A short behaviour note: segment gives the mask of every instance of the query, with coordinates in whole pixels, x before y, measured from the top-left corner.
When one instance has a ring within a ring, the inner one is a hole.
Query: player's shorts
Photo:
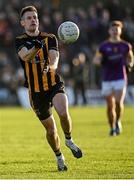
[[[107,96],[114,92],[115,91],[122,90],[126,90],[126,84],[127,86],[126,80],[122,79],[120,80],[107,81],[103,81],[102,84],[102,95]]]
[[[50,116],[52,115],[52,100],[55,95],[59,93],[65,93],[64,83],[60,83],[53,86],[51,90],[44,92],[46,91],[41,92],[31,93],[29,93],[30,103],[37,116],[41,121],[46,119]]]

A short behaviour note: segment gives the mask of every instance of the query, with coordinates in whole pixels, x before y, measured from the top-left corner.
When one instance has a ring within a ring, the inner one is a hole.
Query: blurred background
[[[29,103],[27,95],[27,90],[22,86],[24,78],[22,69],[16,54],[14,46],[14,41],[15,37],[24,32],[19,23],[19,13],[22,7],[29,5],[34,5],[38,9],[40,21],[40,30],[53,33],[57,36],[57,29],[61,23],[68,20],[76,23],[80,29],[80,36],[77,42],[71,45],[62,44],[59,40],[60,57],[60,61],[58,70],[65,82],[70,105],[96,105],[105,103],[100,91],[101,85],[101,67],[95,67],[92,63],[93,56],[100,42],[104,40],[108,37],[107,31],[108,25],[111,20],[121,20],[124,24],[123,38],[128,41],[134,46],[134,1],[130,0],[112,0],[108,1],[104,0],[100,1],[90,0],[77,0],[75,1],[69,0],[8,0],[0,0],[0,106],[21,106],[29,109]],[[125,103],[128,104],[134,104],[134,70],[128,75],[128,88]]]

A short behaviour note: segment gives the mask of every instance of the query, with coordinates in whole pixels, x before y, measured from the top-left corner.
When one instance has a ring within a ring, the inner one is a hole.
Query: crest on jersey
[[[116,47],[114,47],[113,50],[114,53],[118,52],[118,48]]]

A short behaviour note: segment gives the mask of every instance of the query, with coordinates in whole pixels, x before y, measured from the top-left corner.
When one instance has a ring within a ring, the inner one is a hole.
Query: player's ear
[[[23,19],[22,18],[20,22],[21,26],[25,27],[24,26],[25,24]]]
[[[109,27],[108,32],[110,35],[111,30]]]

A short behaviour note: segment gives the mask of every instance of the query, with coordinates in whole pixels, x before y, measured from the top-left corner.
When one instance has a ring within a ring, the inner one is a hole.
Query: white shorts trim
[[[107,81],[103,81],[102,84],[102,95],[106,96],[109,95],[115,91],[120,90],[125,90],[126,88],[127,83],[126,82],[123,78],[122,80]]]

